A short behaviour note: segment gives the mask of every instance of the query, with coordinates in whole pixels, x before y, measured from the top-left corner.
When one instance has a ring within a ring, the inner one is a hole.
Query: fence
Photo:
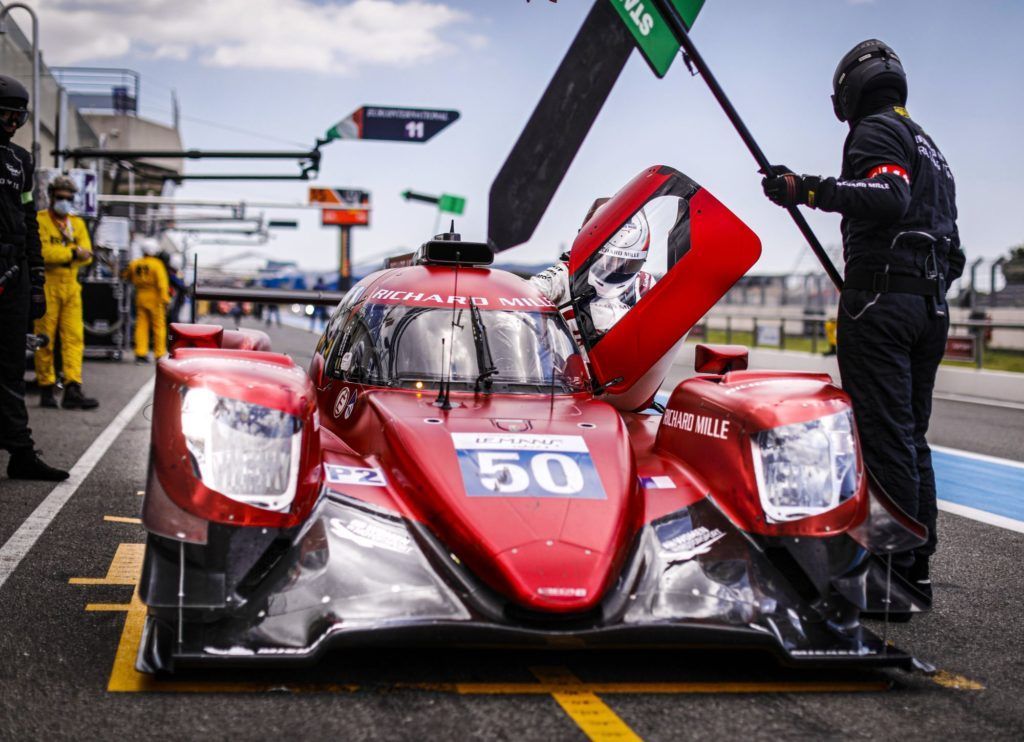
[[[808,315],[797,318],[779,315],[757,316],[716,313],[705,317],[691,333],[690,339],[717,339],[724,331],[724,342],[731,345],[734,341],[754,347],[766,347],[781,350],[802,350],[817,354],[820,348],[828,348],[825,333],[825,323],[828,318],[822,315]],[[964,335],[973,339],[972,360],[976,368],[981,369],[984,364],[986,349],[994,330],[1005,330],[1024,331],[1024,323],[967,320],[950,322],[951,338],[955,339],[957,330],[966,329]]]

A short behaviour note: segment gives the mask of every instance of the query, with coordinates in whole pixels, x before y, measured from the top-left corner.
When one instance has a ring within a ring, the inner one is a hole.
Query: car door
[[[655,395],[687,333],[757,260],[760,254],[760,239],[734,214],[705,189],[680,172],[664,165],[645,169],[596,212],[580,231],[572,247],[569,264],[572,299],[582,342],[586,348],[596,388],[605,393],[609,402],[624,410],[643,409]]]

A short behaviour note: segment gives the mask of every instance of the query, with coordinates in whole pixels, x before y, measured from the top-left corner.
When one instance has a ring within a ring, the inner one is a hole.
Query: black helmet
[[[0,111],[14,112],[13,122],[5,123],[5,127],[13,123],[15,128],[19,127],[24,124],[28,116],[28,110],[29,94],[27,90],[17,79],[4,75],[0,75]],[[10,136],[9,131],[5,136]]]
[[[0,75],[0,108],[19,110],[27,110],[30,96],[27,89],[17,79],[4,75]]]
[[[841,121],[847,121],[857,112],[858,106],[866,91],[882,87],[895,89],[900,95],[902,104],[906,102],[907,94],[907,84],[906,75],[898,56],[888,45],[876,39],[871,39],[859,43],[841,59],[834,74],[832,102],[836,116]]]

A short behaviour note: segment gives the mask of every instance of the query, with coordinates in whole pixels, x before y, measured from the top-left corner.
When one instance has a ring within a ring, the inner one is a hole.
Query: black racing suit
[[[935,478],[926,437],[936,373],[944,352],[949,322],[945,292],[951,281],[961,276],[965,262],[956,225],[955,184],[949,165],[930,137],[899,107],[889,107],[853,123],[845,145],[840,179],[823,179],[813,200],[815,208],[841,213],[846,270],[838,321],[838,358],[843,386],[852,398],[865,464],[892,499],[929,529],[929,542],[917,552],[925,559],[934,552],[937,509]],[[906,569],[914,561],[907,555],[897,562]]]
[[[32,196],[34,180],[34,165],[28,151],[0,137],[0,250],[0,275],[6,274],[14,266],[18,266],[18,273],[7,280],[0,295],[0,447],[9,451],[33,447],[26,406],[24,381],[26,339],[30,307],[30,272],[36,270],[40,276],[43,267],[35,205]]]

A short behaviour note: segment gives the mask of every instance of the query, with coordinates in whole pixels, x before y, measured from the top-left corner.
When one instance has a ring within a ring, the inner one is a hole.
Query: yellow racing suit
[[[125,275],[133,284],[135,289],[136,322],[134,335],[136,357],[147,357],[149,349],[149,333],[152,329],[154,355],[158,358],[166,354],[166,309],[170,300],[169,283],[165,265],[158,257],[145,256],[132,261],[125,271]]]
[[[45,291],[47,306],[45,315],[34,322],[34,332],[46,334],[50,341],[45,347],[36,350],[34,359],[38,385],[53,386],[56,380],[53,349],[59,332],[61,348],[64,383],[81,383],[84,346],[84,334],[81,289],[78,279],[79,269],[92,262],[92,245],[85,223],[80,217],[70,215],[63,219],[54,216],[48,209],[37,214],[42,255],[45,269]],[[74,256],[75,247],[89,252],[85,260]]]

